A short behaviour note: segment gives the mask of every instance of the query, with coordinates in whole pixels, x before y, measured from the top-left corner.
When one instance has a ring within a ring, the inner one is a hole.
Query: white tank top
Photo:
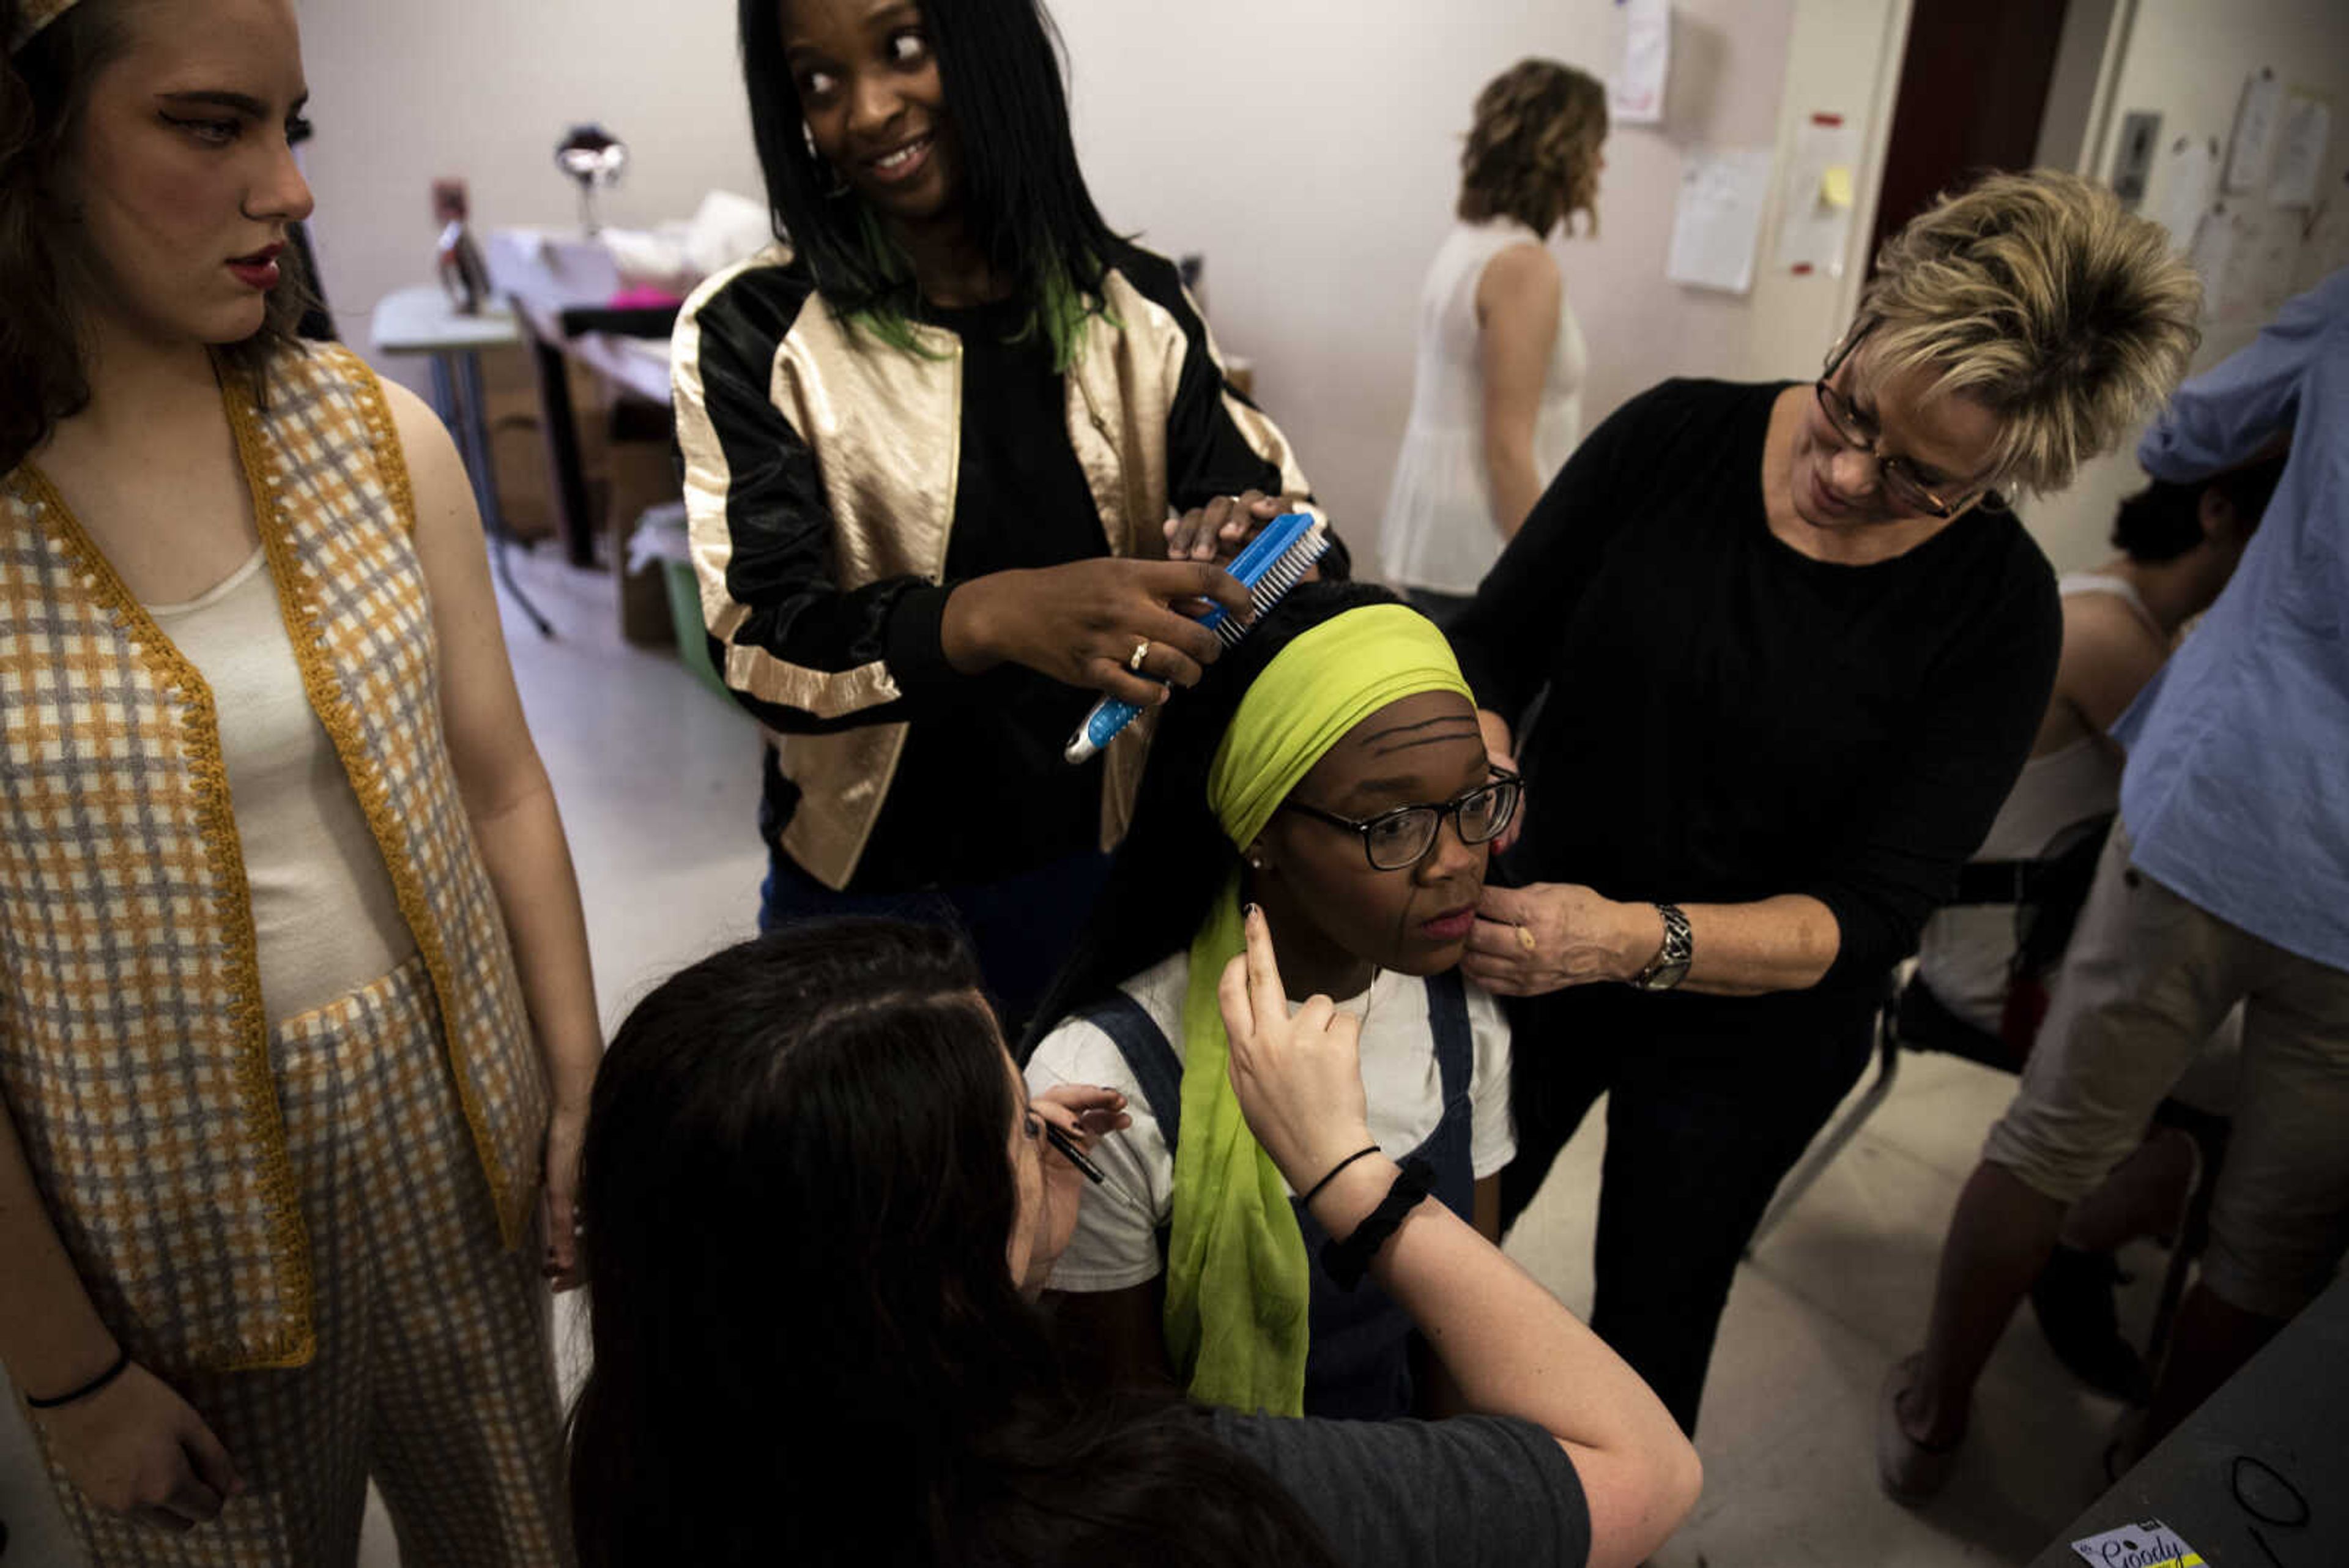
[[[263,553],[259,550],[234,574],[194,601],[146,607],[211,689],[249,889],[264,1007],[274,1025],[310,1012],[390,972],[416,950],[379,850],[330,739],[311,707]]]
[[[1484,458],[1483,369],[1475,296],[1485,268],[1494,256],[1512,245],[1543,244],[1532,228],[1505,217],[1480,223],[1457,223],[1433,259],[1422,293],[1413,400],[1381,525],[1381,565],[1392,584],[1450,594],[1473,594],[1501,552],[1503,537],[1492,515],[1489,477]],[[1534,447],[1537,476],[1547,485],[1579,440],[1588,352],[1573,311],[1562,299],[1557,337],[1536,419]]]
[[[1977,861],[2039,858],[2067,828],[2117,810],[2123,760],[2101,736],[2084,735],[2055,751],[2029,758],[1974,857]],[[2014,909],[2002,906],[1957,906],[1936,912],[1924,927],[1918,967],[1936,998],[1964,1020],[1994,1033],[2000,1024],[2017,939]],[[2078,573],[2062,576],[2058,591],[2065,597],[2082,594],[2109,594],[2127,603],[2158,639],[2168,640],[2134,587],[2125,579],[2102,574]]]

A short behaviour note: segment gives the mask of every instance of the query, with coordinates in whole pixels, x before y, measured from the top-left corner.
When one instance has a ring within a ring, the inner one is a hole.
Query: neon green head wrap
[[[1183,1018],[1182,1123],[1176,1149],[1164,1323],[1170,1356],[1193,1397],[1245,1410],[1301,1415],[1308,1349],[1311,1269],[1282,1178],[1246,1125],[1228,1079],[1228,1044],[1216,995],[1227,961],[1244,950],[1237,872],[1216,900],[1192,943]],[[1246,692],[1209,767],[1207,802],[1233,845],[1245,850],[1314,765],[1358,723],[1396,701],[1432,691],[1452,691],[1474,701],[1447,642],[1426,618],[1402,605],[1382,604],[1349,610],[1297,637],[1275,657]]]

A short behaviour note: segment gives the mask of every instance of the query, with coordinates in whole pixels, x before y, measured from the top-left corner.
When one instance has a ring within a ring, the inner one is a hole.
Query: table
[[[518,295],[512,299],[530,350],[555,509],[570,564],[584,567],[594,566],[597,522],[588,496],[565,359],[576,360],[626,396],[666,409],[669,401],[667,340],[678,312],[674,306],[654,311],[616,312],[605,307],[558,307]],[[625,334],[580,323],[617,317],[634,317],[638,330]]]
[[[582,236],[509,228],[492,232],[484,253],[492,286],[511,302],[528,347],[539,400],[554,507],[571,565],[592,566],[598,523],[589,504],[565,360],[576,360],[628,398],[666,409],[670,400],[667,345],[678,311],[676,307],[614,308],[608,303],[622,287],[617,265],[604,245]]]
[[[2180,1427],[2032,1561],[2031,1568],[2085,1568],[2069,1542],[2133,1522],[2158,1518],[2215,1568],[2337,1568],[2349,1563],[2349,1277],[2337,1281]]]
[[[394,291],[378,302],[372,317],[372,337],[379,352],[421,354],[430,360],[434,408],[457,440],[474,491],[498,581],[545,639],[554,637],[552,624],[513,579],[509,556],[512,540],[498,497],[480,357],[481,349],[520,342],[520,331],[511,312],[492,306],[472,317],[460,314],[439,286],[419,286]]]

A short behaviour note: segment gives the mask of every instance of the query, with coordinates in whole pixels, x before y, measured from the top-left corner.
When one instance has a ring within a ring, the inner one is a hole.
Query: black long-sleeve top
[[[2011,514],[1973,512],[1896,559],[1858,566],[1817,562],[1775,538],[1766,523],[1761,481],[1765,429],[1783,386],[1671,380],[1632,400],[1589,436],[1538,503],[1452,635],[1478,702],[1516,724],[1545,686],[1547,699],[1518,752],[1529,780],[1526,831],[1510,866],[1525,880],[1580,882],[1616,900],[1737,904],[1795,892],[1814,896],[1833,911],[1841,950],[1816,992],[1823,1003],[1873,991],[1916,943],[1923,920],[1949,894],[2021,768],[2052,689],[2062,636],[2053,570]]]

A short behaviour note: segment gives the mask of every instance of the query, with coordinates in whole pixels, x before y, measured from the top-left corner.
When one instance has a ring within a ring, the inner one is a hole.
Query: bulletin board
[[[2204,321],[2219,327],[2254,327],[2272,317],[2288,299],[2349,262],[2349,141],[2341,135],[2342,107],[2326,88],[2294,79],[2290,65],[2264,64],[2244,75],[2231,116],[2225,124],[2156,123],[2149,136],[2125,137],[2116,155],[2115,187],[2147,191],[2144,213],[2165,224],[2177,248],[2189,256],[2204,281]],[[2158,120],[2156,111],[2137,110],[2132,119]]]

